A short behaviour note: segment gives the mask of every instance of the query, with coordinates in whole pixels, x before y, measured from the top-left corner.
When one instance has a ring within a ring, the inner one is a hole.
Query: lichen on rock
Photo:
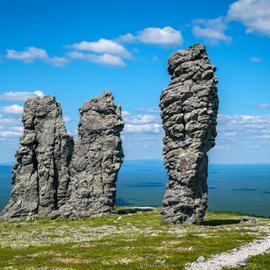
[[[169,59],[169,65],[168,70],[171,77],[171,81],[166,89],[162,92],[160,100],[161,116],[165,133],[163,141],[164,145],[163,151],[164,155],[164,162],[167,169],[169,178],[163,200],[162,218],[165,223],[198,223],[202,222],[208,203],[208,189],[207,185],[208,163],[208,158],[207,153],[215,144],[218,104],[217,88],[216,85],[218,81],[214,75],[216,67],[210,63],[205,47],[199,44],[191,47],[186,50],[178,51]]]
[[[72,217],[81,217],[99,214],[108,214],[114,212],[115,203],[117,175],[123,160],[123,153],[120,133],[124,127],[120,106],[115,106],[112,94],[106,91],[103,96],[94,98],[83,105],[80,110],[79,137],[74,148],[73,139],[67,134],[62,117],[62,112],[59,104],[50,96],[40,97],[27,100],[24,107],[23,118],[24,130],[16,156],[17,161],[13,169],[12,190],[10,201],[1,215],[1,219],[22,218],[33,216],[46,216],[55,217],[59,216]]]
[[[59,104],[56,102],[54,97],[46,96],[26,100],[24,108],[23,117],[24,131],[21,137],[20,146],[16,154],[16,163],[13,169],[12,184],[12,192],[10,200],[8,204],[2,213],[2,219],[27,217],[35,215],[45,216],[65,203],[67,197],[67,193],[69,181],[69,165],[73,149],[73,139],[67,134],[62,117],[62,112]]]
[[[71,196],[67,204],[59,210],[62,216],[81,217],[103,214],[109,214],[114,212],[116,192],[116,185],[117,175],[123,160],[123,153],[120,133],[123,129],[124,125],[121,114],[121,110],[120,106],[115,106],[113,97],[110,92],[105,91],[103,96],[97,97],[86,102],[80,109],[80,120],[78,132],[78,139],[76,143],[70,169],[71,179],[70,192]]]

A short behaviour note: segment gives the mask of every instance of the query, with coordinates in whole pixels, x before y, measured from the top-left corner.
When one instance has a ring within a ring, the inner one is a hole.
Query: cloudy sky
[[[169,82],[167,71],[167,58],[177,50],[183,49],[195,43],[201,42],[206,45],[213,64],[218,67],[220,107],[217,144],[210,154],[210,163],[270,163],[270,0],[224,0],[220,1],[206,0],[181,1],[177,0],[166,0],[130,1],[120,0],[94,1],[72,0],[67,1],[55,0],[1,0],[0,5],[0,34],[1,38],[0,57],[0,163],[9,163],[14,161],[14,156],[22,130],[21,117],[24,100],[29,97],[48,95],[54,95],[61,104],[68,131],[75,136],[79,117],[78,108],[87,100],[102,93],[104,89],[110,89],[115,97],[115,102],[121,104],[125,121],[125,129],[123,133],[124,150],[127,159],[162,159],[162,133],[158,108],[160,94]]]

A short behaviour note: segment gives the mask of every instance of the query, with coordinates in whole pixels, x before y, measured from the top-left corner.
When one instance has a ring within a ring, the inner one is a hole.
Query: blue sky
[[[105,88],[111,90],[115,97],[115,102],[121,104],[126,125],[123,135],[124,150],[127,159],[162,159],[162,131],[158,109],[159,96],[170,80],[167,71],[167,58],[177,50],[183,49],[195,43],[201,42],[206,45],[212,62],[218,69],[220,106],[217,144],[210,154],[210,163],[270,163],[270,68],[270,0],[231,0],[215,1],[211,0],[175,1],[150,0],[146,1],[129,1],[119,0],[95,1],[71,0],[67,1],[33,0],[1,0],[0,5],[0,34],[1,38],[0,59],[0,163],[12,163],[22,130],[21,115],[24,98],[38,95],[54,95],[61,104],[68,131],[75,136],[79,118],[78,109],[87,100],[102,93]]]

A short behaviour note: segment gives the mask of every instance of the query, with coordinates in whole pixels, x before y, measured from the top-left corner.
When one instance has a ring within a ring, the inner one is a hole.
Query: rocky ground
[[[77,220],[58,219],[54,220],[44,219],[33,219],[26,221],[0,222],[0,269],[115,269],[186,269],[200,265],[216,258],[220,253],[233,254],[243,250],[250,243],[263,243],[270,233],[270,219],[259,218],[240,223],[244,216],[236,214],[207,212],[207,217],[203,225],[163,225],[160,220],[159,209],[149,212],[127,213],[127,211],[121,211],[122,214],[100,217],[88,218]],[[267,252],[258,256],[261,252],[253,253],[254,257],[249,257],[242,262],[238,264],[239,268],[247,265],[247,269],[269,269],[270,255],[265,248],[260,251]],[[197,269],[209,269],[207,268],[193,268]],[[232,267],[236,265],[226,265]],[[258,240],[262,242],[253,242]]]

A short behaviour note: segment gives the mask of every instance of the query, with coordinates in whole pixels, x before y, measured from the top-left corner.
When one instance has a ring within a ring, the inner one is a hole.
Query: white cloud
[[[194,23],[195,24],[193,28],[192,27],[192,31],[195,37],[201,38],[205,39],[208,43],[213,44],[215,44],[221,42],[227,42],[231,41],[231,37],[225,34],[225,32],[227,29],[227,23],[224,18],[220,17],[219,18],[211,19],[205,19],[195,20]]]
[[[258,33],[270,36],[270,0],[239,0],[230,5],[227,17],[229,20],[233,20],[241,22],[246,28],[246,33]]]
[[[130,116],[130,113],[127,111],[122,111],[121,113],[123,118],[126,119]]]
[[[12,118],[2,118],[2,115],[0,118],[0,124],[4,126],[5,125],[6,126],[10,124],[13,124],[17,122],[17,120]]]
[[[63,118],[64,122],[67,123],[71,122],[72,118],[68,115],[64,115]]]
[[[218,115],[218,138],[221,139],[220,143],[223,144],[229,141],[233,141],[239,144],[243,144],[243,142],[247,142],[251,144],[254,143],[254,140],[259,140],[261,144],[266,137],[267,136],[270,135],[270,115],[260,115],[256,116],[246,115],[236,115],[232,116],[228,115]]]
[[[131,43],[137,41],[137,37],[130,33],[127,33],[127,34],[120,36],[117,40],[118,42],[123,43]]]
[[[153,123],[148,123],[150,124],[140,124],[136,125],[128,124],[125,125],[124,131],[128,133],[141,133],[145,132],[148,133],[148,132],[155,133],[159,133],[161,129],[161,125]]]
[[[68,61],[66,58],[62,57],[55,56],[53,57],[49,57],[47,52],[43,49],[34,47],[28,47],[23,51],[17,51],[12,49],[8,49],[7,51],[6,58],[21,61],[25,63],[31,63],[35,61],[36,60],[41,60],[45,62],[53,65],[56,67],[63,67]]]
[[[0,130],[0,138],[9,138],[20,137],[22,133],[18,131],[6,130],[4,131]]]
[[[23,106],[22,106],[15,104],[14,105],[8,106],[0,107],[0,111],[3,113],[12,114],[21,114],[23,111]]]
[[[21,135],[23,130],[21,119],[20,117],[16,118],[2,118],[2,116],[0,116],[0,138],[3,140],[10,139],[8,138],[13,138],[17,137]]]
[[[49,63],[50,63],[56,67],[62,67],[66,65],[69,61],[64,57],[59,57],[55,56],[55,57],[48,58],[46,61]]]
[[[104,65],[112,66],[121,67],[125,65],[121,57],[115,55],[107,54],[100,55],[88,54],[81,53],[81,52],[74,51],[69,53],[68,52],[68,57],[70,57],[72,59],[79,59]]]
[[[140,42],[146,44],[153,44],[163,46],[174,46],[181,45],[183,42],[183,38],[181,32],[169,26],[166,26],[162,28],[154,27],[150,27],[146,28],[141,31],[137,32],[136,35],[134,35],[130,33],[120,36],[117,40],[124,43],[125,42],[129,43],[136,42]]]
[[[219,146],[233,143],[242,144],[243,142],[243,138],[245,138],[244,142],[245,141],[253,144],[255,140],[259,140],[262,144],[266,140],[267,136],[270,136],[270,115],[259,115],[255,116],[249,115],[224,115],[220,114],[218,117],[218,124],[217,128],[218,132],[218,136],[217,140]],[[161,120],[159,115],[155,113],[149,114],[135,114],[128,112],[124,112],[123,116],[125,123],[125,127],[124,129],[125,133],[131,133],[142,134],[146,133],[156,135],[161,135],[163,129],[161,124]]]
[[[127,121],[132,124],[146,124],[153,123],[156,119],[156,117],[152,115],[134,115],[136,116],[129,117],[128,116]]]
[[[17,133],[22,133],[24,129],[23,126],[11,126],[9,129],[12,131],[19,132]]]
[[[169,26],[167,26],[163,28],[156,28],[152,27],[146,28],[142,31],[139,33],[138,38],[140,41],[146,44],[153,44],[169,46],[181,45],[183,42],[183,38],[181,32],[176,30]]]
[[[100,53],[106,55],[117,55],[123,57],[123,58],[131,56],[127,49],[120,44],[115,41],[110,40],[101,38],[97,41],[93,42],[84,41],[68,46],[76,50],[87,51],[91,51],[96,53]]]
[[[125,111],[122,113],[125,123],[124,131],[127,133],[152,133],[156,134],[161,132],[162,128],[160,122],[160,117],[156,115],[146,114],[133,114]]]
[[[29,47],[24,51],[18,51],[20,52],[11,49],[7,50],[7,54],[6,57],[10,59],[13,59],[20,60],[26,63],[30,63],[34,61],[36,59],[47,59],[48,57],[48,56],[47,52],[43,49],[38,48],[34,47]]]
[[[14,91],[16,92],[10,91],[6,92],[0,95],[0,100],[5,101],[25,101],[27,98],[40,97],[44,96],[44,94],[41,90],[37,90],[32,92],[26,91]]]
[[[250,57],[250,62],[253,63],[258,63],[262,61],[260,57],[252,56],[254,57]]]

